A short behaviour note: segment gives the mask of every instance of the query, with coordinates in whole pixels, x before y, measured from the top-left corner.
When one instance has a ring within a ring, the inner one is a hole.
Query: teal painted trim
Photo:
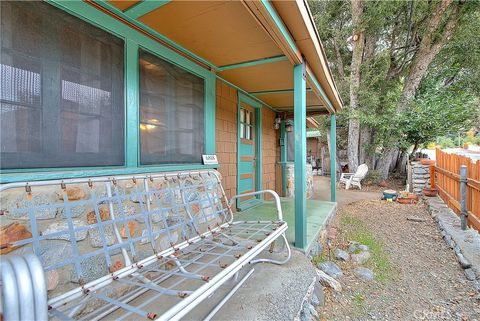
[[[293,93],[294,91],[294,89],[279,89],[281,90],[263,91],[253,92],[249,92],[249,94],[254,95],[259,95],[274,94],[289,93]],[[311,88],[307,88],[306,91],[310,91],[312,90]]]
[[[205,119],[205,154],[216,154],[216,137],[215,133],[216,119],[216,78],[214,73],[210,72],[207,76],[205,84],[206,85],[205,102],[205,111],[204,115]]]
[[[300,52],[299,51],[293,39],[284,24],[280,17],[278,15],[276,11],[270,3],[269,0],[262,0],[262,3],[267,10],[271,17],[274,21],[277,26],[280,30],[282,34],[287,41],[293,51],[298,52]]]
[[[329,106],[326,106],[330,113],[335,113],[335,110],[332,105],[330,101],[326,95],[323,89],[320,85],[318,81],[315,76],[311,73],[308,74],[308,75],[311,79],[317,89],[321,93],[322,97],[327,104]]]
[[[330,119],[330,144],[331,148],[330,152],[331,168],[330,173],[331,171],[331,180],[330,178],[331,186],[331,202],[336,202],[336,114],[331,114]]]
[[[138,44],[129,39],[126,42],[126,56],[125,58],[126,62],[125,67],[126,89],[125,87],[126,95],[126,167],[137,167],[139,164],[139,48]]]
[[[288,59],[286,56],[282,55],[278,56],[276,56],[272,57],[259,59],[245,62],[232,64],[218,67],[218,71],[223,71],[240,68],[249,67],[265,64],[278,62],[283,61],[287,61]]]
[[[262,104],[253,98],[239,91],[237,93],[237,154],[237,190],[240,195],[240,173],[241,175],[240,168],[241,140],[240,135],[240,115],[241,103],[243,102],[255,108],[255,154],[256,159],[255,178],[255,190],[262,190],[262,170],[261,172],[262,164],[262,159],[261,140],[262,130],[261,132],[262,123],[261,112]],[[241,202],[239,197],[236,203],[238,209],[245,209],[241,206]],[[262,198],[263,200],[263,195],[259,195],[255,198],[259,199]]]
[[[246,91],[232,83],[227,80],[223,78],[217,74],[216,77],[218,79],[222,81],[236,89],[238,92],[244,94],[244,96],[248,97],[252,99],[263,106],[264,106],[270,109],[275,112],[279,112],[278,110],[269,105],[258,98],[252,95]]]
[[[286,190],[287,185],[286,174],[287,150],[286,131],[286,124],[285,120],[282,120],[280,126],[280,161],[282,169],[282,196],[286,196]]]
[[[206,65],[213,70],[218,70],[218,67],[211,63],[205,59],[197,55],[161,34],[152,28],[149,27],[135,19],[133,19],[126,14],[122,11],[104,0],[96,0],[95,3],[110,11],[116,15],[124,19],[128,22],[132,24],[164,42],[181,52]],[[49,0],[54,1],[59,3],[59,5],[71,6],[72,3],[77,3],[77,1],[71,1],[73,2],[58,0]],[[126,25],[115,19],[111,17],[109,18],[113,19],[139,34],[140,33],[130,28]],[[100,11],[82,1],[80,2],[87,6],[88,6],[97,11],[100,12]]]
[[[307,245],[306,235],[307,229],[306,214],[306,90],[305,67],[305,63],[294,66],[294,128],[295,146],[294,150],[295,154],[294,166],[295,206],[295,247],[303,249]]]
[[[136,19],[162,6],[170,2],[170,0],[144,0],[134,5],[123,11],[126,15],[133,19]]]
[[[37,170],[37,172],[27,172],[11,174],[4,174],[4,170],[0,176],[0,183],[2,184],[6,183],[34,181],[44,180],[61,179],[85,177],[104,176],[135,174],[175,171],[183,171],[207,169],[216,169],[220,167],[220,165],[209,165],[188,164],[184,165],[169,165],[132,168],[119,167],[115,168],[89,168],[69,170],[69,168],[45,171]]]
[[[263,190],[262,179],[263,172],[262,170],[263,166],[262,151],[262,123],[263,125],[262,116],[262,107],[261,105],[255,108],[255,128],[256,126],[255,133],[255,155],[256,159],[255,178],[256,191]],[[264,196],[265,195],[261,194],[256,197],[263,200]]]

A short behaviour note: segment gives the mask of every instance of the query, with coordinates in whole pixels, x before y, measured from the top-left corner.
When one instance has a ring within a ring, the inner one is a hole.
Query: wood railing
[[[480,231],[480,159],[475,162],[471,158],[461,155],[447,153],[437,148],[436,151],[436,159],[435,172],[436,176],[432,177],[436,188],[438,189],[439,195],[444,201],[455,213],[461,214],[460,176],[460,167],[464,164],[467,168],[467,189],[466,204],[468,215],[467,225]]]

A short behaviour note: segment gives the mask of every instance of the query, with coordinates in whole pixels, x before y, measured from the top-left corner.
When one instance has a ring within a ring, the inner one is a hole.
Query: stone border
[[[442,199],[438,197],[424,197],[425,201],[428,206],[428,209],[432,217],[437,224],[440,231],[447,245],[454,250],[460,265],[464,270],[466,278],[473,283],[474,288],[480,293],[480,236],[479,232],[468,227],[465,231],[461,230],[461,226],[460,217],[456,214],[444,203]]]
[[[296,321],[314,321],[321,320],[318,311],[317,313],[317,308],[324,305],[324,288],[320,283],[318,277],[314,277],[307,291],[301,304],[301,307],[297,314],[293,320]]]

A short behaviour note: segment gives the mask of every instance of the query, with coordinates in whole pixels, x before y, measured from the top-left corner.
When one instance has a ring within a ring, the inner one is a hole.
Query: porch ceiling
[[[244,1],[175,1],[158,1],[154,4],[143,1],[109,1],[109,3],[121,10],[127,15],[171,40],[182,47],[211,63],[215,68],[218,76],[252,94],[260,100],[279,111],[293,111],[293,63],[263,25],[259,23],[255,15]],[[326,102],[317,89],[307,92],[307,110],[326,112]],[[299,48],[304,49],[311,55],[311,48],[307,48],[304,44],[308,39],[309,34],[296,35]],[[328,83],[328,79],[322,74],[322,82]],[[297,36],[306,37],[299,40]],[[266,94],[261,92],[271,92]]]

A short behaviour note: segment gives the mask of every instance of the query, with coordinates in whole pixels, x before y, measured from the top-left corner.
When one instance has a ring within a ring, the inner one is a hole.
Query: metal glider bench
[[[2,311],[4,320],[103,320],[179,320],[208,298],[223,285],[238,282],[206,317],[198,316],[209,320],[253,272],[253,267],[239,282],[239,271],[245,266],[261,262],[284,264],[290,259],[290,248],[285,236],[287,225],[283,220],[280,199],[274,191],[268,190],[239,195],[228,201],[221,183],[219,173],[213,170],[201,171],[147,174],[111,177],[97,177],[4,184],[0,186],[1,208],[0,223],[4,233],[1,238]],[[270,193],[276,202],[278,221],[233,221],[232,205],[235,198]]]

